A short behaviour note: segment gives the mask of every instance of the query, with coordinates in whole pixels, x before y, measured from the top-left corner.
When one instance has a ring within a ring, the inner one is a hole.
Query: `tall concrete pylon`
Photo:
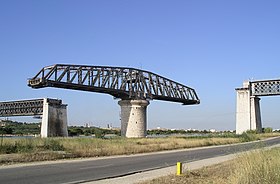
[[[242,88],[236,88],[237,97],[236,114],[236,134],[242,134],[242,133],[247,131],[248,130],[257,130],[257,132],[261,132],[262,130],[261,114],[260,109],[260,98],[256,96],[252,96],[251,93],[250,81],[245,81]]]
[[[139,138],[146,137],[147,133],[146,131],[147,127],[147,106],[149,105],[149,101],[145,100],[121,100],[117,103],[121,106],[121,135],[125,137],[132,138]]]
[[[43,111],[41,129],[41,137],[68,137],[67,120],[67,105],[63,104],[62,105],[60,100],[56,100],[45,98],[44,97],[43,107]]]

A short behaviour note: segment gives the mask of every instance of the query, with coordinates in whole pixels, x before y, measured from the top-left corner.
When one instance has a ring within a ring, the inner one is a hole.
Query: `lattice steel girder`
[[[200,101],[194,89],[178,83],[166,78],[150,72],[133,68],[99,66],[71,65],[57,64],[55,65],[42,68],[39,73],[32,78],[28,80],[28,86],[34,88],[53,87],[87,91],[103,93],[109,94],[117,98],[126,99],[152,99],[176,102],[180,102],[186,105],[195,104],[199,104]]]
[[[4,102],[0,102],[0,117],[19,116],[27,116],[42,115],[43,113],[43,111],[44,99],[34,99],[30,100],[26,100],[14,101]],[[55,105],[62,105],[62,100],[46,98],[48,104]]]
[[[42,115],[43,111],[43,99],[35,99],[33,100],[28,100],[16,101],[4,102],[0,102],[0,117],[17,116],[25,116]]]
[[[252,97],[253,96],[265,96],[276,95],[280,95],[280,79],[276,80],[270,80],[254,81],[250,82],[250,87]]]

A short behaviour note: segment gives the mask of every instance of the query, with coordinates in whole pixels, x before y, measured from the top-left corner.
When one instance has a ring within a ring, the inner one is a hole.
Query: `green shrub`
[[[24,153],[31,152],[35,149],[35,145],[34,145],[32,140],[30,139],[21,139],[23,140],[18,140],[12,143],[1,143],[0,148],[0,153],[4,154],[19,153]]]
[[[101,129],[95,129],[94,132],[96,138],[104,138],[105,134]]]
[[[243,133],[242,133],[240,137],[242,143],[243,142],[248,142],[252,141],[259,140],[259,139],[255,133],[249,133],[245,132]]]
[[[257,134],[257,130],[247,130],[246,133],[249,134]]]
[[[64,151],[65,150],[63,145],[61,144],[59,140],[51,139],[47,138],[49,139],[44,139],[44,143],[43,146],[44,150],[60,151]]]
[[[266,127],[268,128],[263,128],[263,132],[266,133],[272,133],[273,131],[274,130],[270,127]]]

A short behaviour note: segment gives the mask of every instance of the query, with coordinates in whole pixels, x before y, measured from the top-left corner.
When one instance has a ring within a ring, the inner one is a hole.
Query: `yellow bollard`
[[[182,163],[181,162],[177,162],[177,174],[175,175],[180,176],[182,173]]]

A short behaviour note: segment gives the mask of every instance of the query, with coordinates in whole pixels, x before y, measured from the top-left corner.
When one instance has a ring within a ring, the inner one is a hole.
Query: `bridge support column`
[[[43,109],[43,114],[41,128],[41,137],[67,137],[68,135],[67,122],[67,105],[63,104],[61,104],[61,100],[56,100],[44,98]]]
[[[121,106],[121,135],[130,138],[137,138],[146,137],[147,133],[146,134],[147,124],[147,115],[146,110],[147,112],[147,106],[149,105],[149,101],[145,100],[121,100],[117,103]]]
[[[238,88],[236,89],[237,95],[236,116],[236,133],[238,134],[242,134],[242,133],[247,131],[248,130],[257,130],[257,132],[261,132],[262,130],[261,118],[260,105],[259,100],[260,102],[260,98],[255,96],[251,96],[249,82],[244,82],[243,84],[243,88]]]
[[[260,106],[260,98],[255,96],[252,96],[251,99],[251,129],[253,130],[257,130],[258,133],[261,133],[262,131],[261,113]]]

